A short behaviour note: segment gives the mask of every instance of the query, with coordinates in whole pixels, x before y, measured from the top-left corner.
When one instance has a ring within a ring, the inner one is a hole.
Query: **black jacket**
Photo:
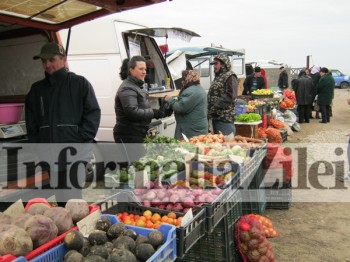
[[[295,91],[296,99],[298,105],[311,105],[313,102],[314,97],[313,96],[313,82],[312,78],[304,75],[299,78],[292,81],[293,89]]]
[[[245,80],[243,84],[244,88],[242,95],[250,95],[251,93],[252,92],[258,89],[264,89],[265,87],[265,82],[263,77],[262,76],[258,77],[255,77],[254,74],[253,75],[249,75]],[[253,82],[256,81],[255,83]]]
[[[45,78],[33,84],[29,92],[26,97],[25,106],[25,117],[28,137],[30,142],[35,143],[71,143],[92,142],[96,135],[100,121],[101,113],[93,88],[89,82],[82,76],[77,75],[63,68],[50,75],[45,72]]]
[[[145,137],[151,121],[154,116],[153,110],[148,100],[148,92],[142,88],[144,83],[142,80],[139,80],[132,76],[128,76],[123,82],[119,88],[115,98],[115,102],[116,124],[114,128],[114,137]]]
[[[278,86],[280,89],[284,89],[288,88],[289,84],[288,86],[288,75],[286,71],[284,69],[279,75],[278,84]]]

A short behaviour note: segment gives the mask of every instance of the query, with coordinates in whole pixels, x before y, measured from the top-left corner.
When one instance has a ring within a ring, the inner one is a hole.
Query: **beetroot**
[[[58,229],[58,235],[59,235],[67,231],[74,226],[73,222],[72,217],[68,210],[62,207],[54,207],[45,211],[44,216],[51,218],[54,222]]]
[[[31,205],[26,212],[27,212],[32,215],[40,214],[43,215],[46,210],[50,208],[51,207],[46,204],[42,203],[35,203]]]
[[[53,220],[43,215],[38,214],[40,215],[35,215],[28,219],[25,224],[25,229],[31,238],[33,242],[33,247],[36,248],[44,244],[53,239],[57,236],[58,230],[58,229]]]
[[[75,223],[81,220],[87,216],[88,214],[89,216],[89,206],[87,202],[85,200],[81,199],[71,199],[66,203],[65,207],[70,213],[72,217],[74,223]]]
[[[1,226],[3,224],[11,224],[12,222],[12,217],[1,212],[0,213],[0,222]]]
[[[12,222],[12,224],[17,226],[23,229],[24,229],[25,222],[31,217],[33,216],[29,213],[23,213],[21,214],[16,217],[15,218]]]
[[[0,233],[0,255],[2,256],[7,254],[11,254],[15,256],[24,256],[29,252],[33,250],[33,243],[28,233],[23,229],[16,226],[11,226],[11,229],[8,230]]]

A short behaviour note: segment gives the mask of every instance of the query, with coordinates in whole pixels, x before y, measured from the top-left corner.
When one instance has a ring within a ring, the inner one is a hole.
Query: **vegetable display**
[[[238,122],[248,123],[251,122],[257,122],[261,120],[261,116],[259,114],[253,113],[250,113],[246,114],[241,114],[236,117],[235,121]]]

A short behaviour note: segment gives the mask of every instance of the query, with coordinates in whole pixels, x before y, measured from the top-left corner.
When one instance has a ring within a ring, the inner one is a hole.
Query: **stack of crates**
[[[236,190],[227,201],[226,207],[228,211],[227,213],[220,221],[211,232],[207,232],[187,253],[182,259],[178,259],[177,261],[193,262],[197,261],[220,262],[236,262],[240,261],[240,257],[235,238],[234,229],[235,224],[242,215],[242,198],[239,190]]]
[[[292,178],[293,174],[292,159],[292,155],[288,152],[281,146],[273,145],[268,144],[268,152],[266,157],[263,163],[264,170],[263,170],[265,193],[266,191],[266,198],[267,204],[266,208],[271,209],[287,209],[290,207],[292,198]]]
[[[242,195],[242,211],[243,215],[250,214],[254,214],[265,215],[266,205],[266,196],[265,189],[263,181],[264,177],[262,162],[255,174],[253,174],[251,178],[246,180],[242,185],[240,190]]]

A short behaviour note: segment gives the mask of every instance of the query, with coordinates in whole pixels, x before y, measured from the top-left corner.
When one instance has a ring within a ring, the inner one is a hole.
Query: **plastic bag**
[[[291,110],[287,110],[283,113],[279,111],[277,111],[277,119],[279,120],[281,119],[278,119],[283,117],[284,121],[282,121],[292,127],[294,123],[298,122],[297,121],[297,117]]]
[[[238,244],[238,248],[244,262],[262,261],[271,262],[276,262],[275,257],[271,245],[268,241],[265,236],[265,232],[263,227],[257,218],[249,215],[246,215],[241,217],[235,226],[235,236]]]

